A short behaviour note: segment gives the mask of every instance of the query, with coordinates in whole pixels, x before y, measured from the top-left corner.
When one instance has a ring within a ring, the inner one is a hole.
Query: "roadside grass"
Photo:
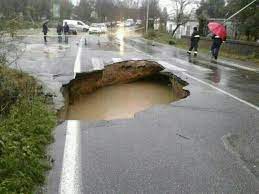
[[[153,40],[164,44],[168,44],[175,45],[176,41],[175,43],[176,39],[175,39],[169,34],[164,32],[156,31],[149,31],[145,36],[144,34],[144,38],[151,40]]]
[[[165,44],[169,44],[174,46],[185,50],[189,49],[189,42],[184,39],[178,39],[172,38],[172,37],[169,33],[156,31],[151,31],[146,35],[144,35],[144,38],[151,40],[152,40]],[[242,61],[247,62],[248,60],[258,65],[259,65],[259,59],[257,56],[253,55],[246,55],[248,56],[239,55],[235,53],[227,52],[226,49],[223,53],[223,51],[220,52],[220,56],[221,56],[224,58],[228,58]],[[208,54],[210,48],[199,45],[199,52],[206,54]]]
[[[0,64],[0,193],[36,193],[37,187],[44,184],[46,171],[51,168],[49,158],[46,152],[46,147],[53,141],[52,130],[55,126],[56,122],[56,115],[51,109],[51,105],[42,93],[41,88],[37,83],[35,79],[28,75],[19,71],[10,69]]]

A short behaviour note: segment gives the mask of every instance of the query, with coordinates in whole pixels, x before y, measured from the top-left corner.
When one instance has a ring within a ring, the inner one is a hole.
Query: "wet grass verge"
[[[50,163],[46,148],[53,141],[52,130],[55,126],[56,122],[56,116],[52,108],[52,101],[42,93],[42,89],[37,83],[35,79],[24,73],[16,70],[12,70],[0,64],[0,193],[35,193],[38,187],[39,186],[44,184],[46,171],[50,169]]]
[[[190,45],[189,40],[183,39],[184,38],[178,39],[176,39],[172,37],[170,33],[157,31],[149,31],[149,33],[143,37],[146,38],[144,39],[155,41],[163,44],[167,44],[172,45],[178,48],[183,49],[187,51],[189,49]],[[227,49],[224,49],[224,47],[221,49],[220,56],[227,59],[239,60],[245,62],[250,61],[256,64],[257,65],[259,65],[259,60],[258,55],[254,54],[250,55],[241,55],[237,53],[234,53]],[[209,55],[210,47],[210,45],[202,44],[200,42],[199,46],[198,51],[204,54]]]
[[[82,98],[86,98],[97,90],[105,87],[112,90],[114,89],[113,85],[118,85],[118,87],[123,88],[123,84],[128,84],[125,88],[130,88],[129,84],[136,84],[146,83],[164,86],[168,88],[174,96],[171,101],[167,99],[165,103],[169,103],[189,96],[189,91],[183,89],[188,83],[182,80],[176,76],[170,73],[163,72],[164,68],[159,64],[152,61],[140,60],[138,61],[125,61],[105,66],[103,70],[94,71],[77,75],[77,77],[68,84],[63,87],[64,91],[64,95],[66,100],[66,105],[64,109],[60,111],[60,119],[63,120],[70,119],[72,118],[68,116],[70,111],[70,107],[76,105],[76,109],[79,110],[84,109],[83,107],[79,108],[78,101],[82,101]],[[117,98],[117,100],[121,101],[121,98],[125,98],[125,108],[125,112],[127,107],[131,102],[137,94],[136,93],[131,97],[123,95],[119,98],[113,93],[108,93],[109,96],[113,96],[113,99],[109,99],[112,101]],[[117,105],[115,102],[115,106],[123,107],[124,105],[120,101]],[[98,97],[100,101],[97,105],[103,102],[105,99]],[[106,112],[110,108],[105,105],[104,109],[106,109],[102,111]],[[142,89],[142,91],[136,90],[138,94],[144,92]],[[154,104],[159,104],[164,102],[154,102]],[[142,108],[136,108],[135,112],[140,110]],[[127,90],[119,92],[122,93],[127,93]],[[90,97],[92,105],[94,99]],[[120,107],[120,111],[124,111],[124,109]],[[153,100],[157,94],[155,91],[154,96]],[[89,106],[87,104],[85,111]],[[143,99],[143,103],[145,103],[145,99]],[[123,116],[119,118],[127,118]],[[138,97],[142,99],[141,95]],[[137,103],[142,102],[138,101]],[[75,110],[71,111],[74,112]]]

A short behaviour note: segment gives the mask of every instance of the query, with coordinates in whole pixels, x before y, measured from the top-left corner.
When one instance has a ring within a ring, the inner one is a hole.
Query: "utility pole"
[[[149,0],[147,0],[147,7],[146,20],[146,33],[148,33],[149,19]]]

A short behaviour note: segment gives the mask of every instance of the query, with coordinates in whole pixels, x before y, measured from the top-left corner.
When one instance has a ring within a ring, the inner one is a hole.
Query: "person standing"
[[[57,30],[58,38],[58,42],[61,43],[62,41],[62,36],[63,28],[61,24],[59,23],[58,22]]]
[[[197,56],[198,52],[198,43],[200,39],[200,37],[199,33],[196,26],[195,28],[194,26],[193,31],[193,32],[191,36],[191,45],[188,51],[186,52],[189,54],[191,54],[191,52],[194,48],[194,56]]]
[[[68,37],[69,31],[69,27],[67,23],[68,22],[65,22],[64,29],[65,38],[65,42],[68,43]]]
[[[43,24],[42,28],[44,29],[42,31],[44,35],[44,41],[46,44],[47,40],[48,26],[47,27],[48,21],[47,21]]]
[[[211,49],[212,59],[213,57],[216,61],[217,60],[221,44],[223,43],[223,41],[221,37],[214,34],[212,36],[212,44]]]

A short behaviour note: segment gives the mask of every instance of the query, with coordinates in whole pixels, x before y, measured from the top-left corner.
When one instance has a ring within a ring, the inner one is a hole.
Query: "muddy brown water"
[[[115,85],[102,88],[90,94],[82,96],[76,97],[74,103],[69,105],[66,117],[67,120],[84,120],[88,121],[107,120],[119,119],[126,118],[133,118],[135,113],[145,110],[152,106],[171,103],[180,99],[174,94],[171,86],[166,84],[153,81],[144,81],[144,80],[131,83]]]

